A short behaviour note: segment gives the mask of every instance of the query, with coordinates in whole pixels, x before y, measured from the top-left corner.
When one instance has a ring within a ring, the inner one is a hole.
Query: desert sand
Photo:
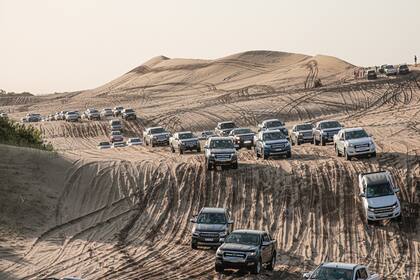
[[[378,158],[356,159],[349,162],[336,156],[331,145],[325,147],[308,144],[293,147],[291,159],[257,160],[253,151],[241,150],[239,170],[206,171],[202,154],[172,154],[169,148],[132,147],[106,150],[95,149],[98,142],[107,139],[109,131],[107,121],[86,121],[71,124],[60,121],[37,123],[44,136],[57,149],[54,153],[0,145],[0,279],[38,279],[42,277],[74,275],[89,279],[225,279],[239,278],[260,279],[301,279],[302,274],[324,261],[363,263],[386,279],[420,279],[420,72],[415,67],[410,75],[394,77],[381,77],[377,80],[354,79],[355,66],[336,58],[327,56],[311,56],[269,51],[249,51],[214,60],[172,59],[162,56],[156,57],[107,84],[91,90],[45,96],[0,98],[0,108],[16,121],[29,112],[48,114],[63,110],[83,110],[90,107],[102,108],[120,105],[134,108],[139,116],[137,121],[124,122],[129,136],[140,135],[144,127],[160,125],[172,131],[213,129],[218,121],[231,120],[254,129],[259,121],[273,117],[283,119],[289,128],[297,122],[337,119],[347,127],[362,126],[373,135],[378,148]],[[190,246],[190,218],[204,206],[217,206],[231,209],[235,228],[267,229],[276,238],[278,246],[278,261],[274,272],[265,271],[257,276],[231,271],[222,276],[214,272],[214,249],[192,250]],[[384,169],[389,170],[400,188],[403,218],[401,223],[390,221],[367,226],[363,219],[363,210],[358,194],[357,173]],[[313,88],[316,79],[320,79],[323,87]]]

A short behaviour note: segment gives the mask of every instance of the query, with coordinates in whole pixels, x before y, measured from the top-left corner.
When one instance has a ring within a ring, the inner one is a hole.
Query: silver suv
[[[204,145],[205,151],[205,158],[206,166],[208,170],[212,170],[216,165],[223,166],[229,166],[234,169],[238,169],[238,162],[237,153],[232,140],[230,137],[210,137],[206,142],[205,147]]]

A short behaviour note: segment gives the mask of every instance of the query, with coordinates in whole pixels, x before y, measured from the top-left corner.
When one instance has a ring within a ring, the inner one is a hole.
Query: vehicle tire
[[[399,223],[402,221],[402,215],[400,212],[400,215],[398,217],[394,218],[395,221]]]
[[[274,270],[275,265],[276,261],[276,252],[273,252],[273,255],[270,261],[267,266],[267,270],[271,271]]]
[[[193,242],[191,242],[191,248],[195,250],[197,249],[197,243]]]
[[[376,157],[376,152],[373,152],[371,155],[371,157]]]
[[[184,152],[185,151],[181,148],[179,148],[179,153],[182,155]]]
[[[155,146],[152,140],[150,143],[151,147],[154,147]]]
[[[294,146],[295,143],[294,142],[293,137],[290,137],[291,146]]]
[[[256,154],[256,158],[259,159],[260,158],[260,154],[258,153],[258,149],[256,148],[255,150]]]
[[[235,162],[232,166],[233,169],[238,169],[238,162]]]
[[[221,265],[217,265],[216,263],[215,267],[215,271],[218,273],[223,273],[224,271],[224,267]]]
[[[262,262],[261,264],[261,259],[259,259],[257,263],[253,268],[252,266],[251,273],[254,274],[259,274],[261,272]]]
[[[291,158],[291,151],[290,151],[286,154],[286,158]]]
[[[336,145],[335,146],[335,151],[337,156],[340,157],[341,155]]]
[[[263,159],[266,160],[270,157],[269,156],[265,154],[263,154]]]
[[[343,152],[346,160],[350,161],[352,157],[349,155],[348,154],[345,148]]]
[[[147,147],[148,145],[147,139],[144,139],[144,142]]]
[[[209,162],[206,161],[207,170],[212,170],[213,169],[213,165]]]
[[[197,153],[201,153],[201,148],[198,148],[197,151]]]
[[[172,153],[175,153],[175,150],[173,146],[171,144],[171,149]]]
[[[321,146],[325,146],[326,144],[322,137],[321,136],[320,142]]]
[[[302,144],[298,139],[297,141],[297,145],[301,145]]]
[[[251,150],[253,148],[251,146],[247,146],[247,150]]]
[[[315,137],[314,136],[313,143],[314,145],[318,145],[318,143]]]

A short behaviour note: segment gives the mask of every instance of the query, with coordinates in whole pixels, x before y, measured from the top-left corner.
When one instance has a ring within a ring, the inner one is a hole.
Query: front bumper
[[[334,140],[334,135],[336,134],[327,134],[329,135],[323,134],[322,137],[324,143],[333,142]]]
[[[396,209],[390,212],[382,213],[374,213],[370,211],[367,212],[367,219],[373,221],[378,221],[382,220],[389,219],[397,218],[401,213],[401,209],[402,208],[398,207]]]
[[[209,161],[210,164],[214,165],[225,166],[229,166],[237,163],[237,158],[231,158],[227,160],[223,160],[217,159],[214,157],[210,157],[208,161]]]
[[[285,146],[287,147],[275,149],[271,148],[267,149],[268,148],[264,148],[264,155],[267,156],[278,156],[285,155],[291,152],[291,147],[289,146]]]
[[[219,237],[205,237],[192,235],[192,242],[198,245],[205,246],[219,246],[223,243],[224,239],[225,238]]]
[[[152,143],[155,145],[169,145],[169,139],[152,139]]]
[[[368,155],[376,152],[376,149],[374,145],[370,145],[370,146],[363,149],[357,149],[353,147],[348,147],[346,151],[348,155],[353,156],[357,156]]]
[[[244,140],[240,139],[242,140],[235,140],[234,144],[235,146],[235,148],[242,148],[247,147],[245,148],[252,147],[254,146],[253,140]]]
[[[255,257],[249,257],[249,256],[244,259],[240,258],[230,258],[223,256],[222,257],[218,256],[216,258],[216,265],[220,265],[224,267],[226,269],[249,269],[256,265],[257,263],[257,258]]]
[[[183,144],[179,147],[184,151],[193,151],[197,150],[201,148],[199,144],[200,143],[196,143],[192,145],[184,144]]]

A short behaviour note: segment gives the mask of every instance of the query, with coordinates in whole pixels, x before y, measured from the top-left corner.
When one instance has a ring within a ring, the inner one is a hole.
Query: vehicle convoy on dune
[[[300,124],[294,125],[290,133],[290,141],[292,145],[297,144],[295,145],[300,145],[307,142],[312,143],[313,141],[313,125],[309,123],[302,123],[304,124]]]
[[[201,146],[198,138],[194,136],[192,132],[188,131],[183,131],[185,132],[178,132],[174,134],[174,135],[170,137],[169,142],[171,149],[172,152],[175,153],[177,149],[181,155],[182,154],[186,151],[197,151],[199,154],[201,151]]]
[[[277,243],[268,232],[256,230],[235,230],[230,234],[229,234],[222,245],[216,250],[215,270],[220,273],[227,269],[242,269],[249,270],[254,274],[260,274],[263,265],[266,265],[267,270],[273,270],[276,264],[277,250]]]
[[[282,121],[278,119],[267,119],[258,124],[258,132],[262,131],[271,130],[279,130],[288,137],[289,137],[288,129],[285,127],[285,123]]]
[[[342,129],[342,125],[337,121],[333,120],[323,120],[325,121],[321,121],[316,124],[314,129],[313,130],[313,143],[316,145],[320,145],[324,146],[329,142],[333,142],[334,140],[334,135],[335,135]]]
[[[365,212],[365,217],[368,224],[373,221],[396,218],[401,219],[401,209],[400,202],[397,195],[396,195],[400,190],[395,184],[391,174],[387,171],[377,171],[379,172],[362,173],[358,175],[360,194]]]
[[[336,153],[339,156],[344,156],[347,160],[351,160],[352,157],[367,155],[374,157],[376,156],[376,147],[372,137],[368,135],[366,131],[362,128],[343,128],[334,136],[333,140]]]
[[[36,113],[29,113],[27,114],[26,115],[26,116],[22,118],[22,122],[40,122],[42,118],[40,114]]]
[[[166,131],[163,127],[149,127],[151,128],[146,128],[144,132],[143,133],[143,140],[146,145],[150,145],[151,147],[164,145],[165,146],[169,145],[169,139],[171,135],[170,133]]]
[[[236,128],[237,127],[235,123],[232,121],[223,121],[225,122],[221,122],[217,123],[217,125],[214,131],[216,135],[221,136],[228,136],[232,129]]]
[[[219,208],[205,207],[200,210],[200,212],[191,219],[190,218],[190,222],[193,223],[191,245],[192,249],[197,249],[198,246],[202,246],[217,247],[221,245],[224,241],[225,237],[229,235],[233,228],[233,222],[230,218],[230,214],[228,210],[224,208]]]
[[[257,134],[257,138],[255,148],[256,155],[257,159],[261,157],[264,159],[268,159],[269,157],[276,156],[285,156],[290,159],[291,155],[291,146],[285,134],[279,130],[264,130],[266,131],[261,131]]]
[[[210,137],[206,142],[204,147],[205,151],[205,163],[207,170],[211,170],[217,166],[225,166],[230,167],[234,169],[238,169],[238,162],[237,153],[232,140],[230,137]]]
[[[235,148],[240,149],[244,147],[248,149],[249,151],[254,145],[254,138],[255,134],[251,129],[247,128],[235,128],[229,133],[229,137],[231,137],[234,143],[235,147]]]
[[[122,110],[121,115],[122,119],[127,120],[136,120],[137,118],[137,116],[134,110],[130,108],[126,108]]]
[[[328,262],[320,264],[313,272],[304,273],[303,279],[332,280],[379,280],[381,279],[379,275],[370,272],[367,267],[359,264],[342,263],[334,262]]]

